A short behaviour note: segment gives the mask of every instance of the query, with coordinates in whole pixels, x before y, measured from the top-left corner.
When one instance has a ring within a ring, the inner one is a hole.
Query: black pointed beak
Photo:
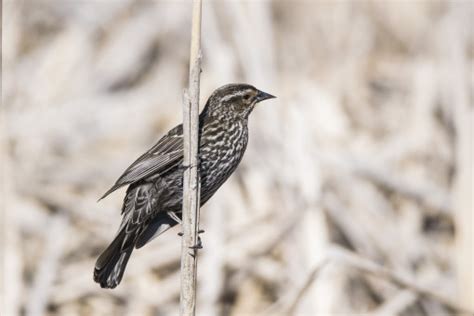
[[[259,91],[257,95],[257,102],[260,102],[268,99],[275,98],[276,98],[276,97],[272,95],[262,91]]]

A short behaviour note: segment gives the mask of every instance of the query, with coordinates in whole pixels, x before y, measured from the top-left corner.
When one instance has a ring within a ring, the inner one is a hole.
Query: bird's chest
[[[201,182],[204,187],[208,186],[210,188],[216,186],[220,186],[230,175],[238,165],[242,158],[246,148],[248,140],[248,136],[247,127],[242,124],[232,124],[218,130],[211,131],[206,135],[202,135],[206,138],[201,140],[203,144],[200,149],[200,164]]]

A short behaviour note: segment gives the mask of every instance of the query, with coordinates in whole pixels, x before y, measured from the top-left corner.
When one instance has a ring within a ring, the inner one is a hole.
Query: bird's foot
[[[205,230],[201,229],[198,231],[198,234],[201,234],[205,232]],[[185,234],[183,232],[179,232],[177,235],[181,237]]]
[[[202,241],[199,235],[197,237],[197,243],[195,245],[188,247],[189,249],[196,250],[202,249],[203,247]],[[198,229],[198,234],[200,234],[204,233],[206,231],[202,229],[200,229],[199,231]],[[184,234],[183,232],[179,232],[178,235],[178,236],[182,237]]]
[[[198,239],[196,244],[192,246],[189,247],[189,249],[196,250],[202,249],[203,247],[202,242],[200,237],[198,235]]]

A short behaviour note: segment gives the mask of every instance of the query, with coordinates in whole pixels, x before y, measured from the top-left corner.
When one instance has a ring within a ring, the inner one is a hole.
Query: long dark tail
[[[122,278],[128,261],[134,247],[134,242],[130,240],[126,241],[127,237],[126,230],[124,227],[117,235],[110,245],[106,248],[98,258],[95,265],[94,274],[94,281],[100,284],[101,288],[115,288],[120,282]]]

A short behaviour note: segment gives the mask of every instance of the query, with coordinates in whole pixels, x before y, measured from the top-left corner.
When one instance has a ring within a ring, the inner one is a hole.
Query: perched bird
[[[114,288],[120,283],[127,263],[134,248],[140,248],[152,239],[180,222],[182,209],[183,177],[183,129],[181,124],[171,130],[150,149],[129,166],[112,187],[103,195],[101,199],[123,186],[128,185],[122,209],[123,218],[115,238],[97,259],[94,271],[94,281],[104,288]],[[199,169],[201,182],[200,201],[201,205],[207,202],[233,172],[241,161],[248,142],[248,118],[257,103],[275,97],[247,84],[229,84],[219,88],[212,93],[199,117]]]

